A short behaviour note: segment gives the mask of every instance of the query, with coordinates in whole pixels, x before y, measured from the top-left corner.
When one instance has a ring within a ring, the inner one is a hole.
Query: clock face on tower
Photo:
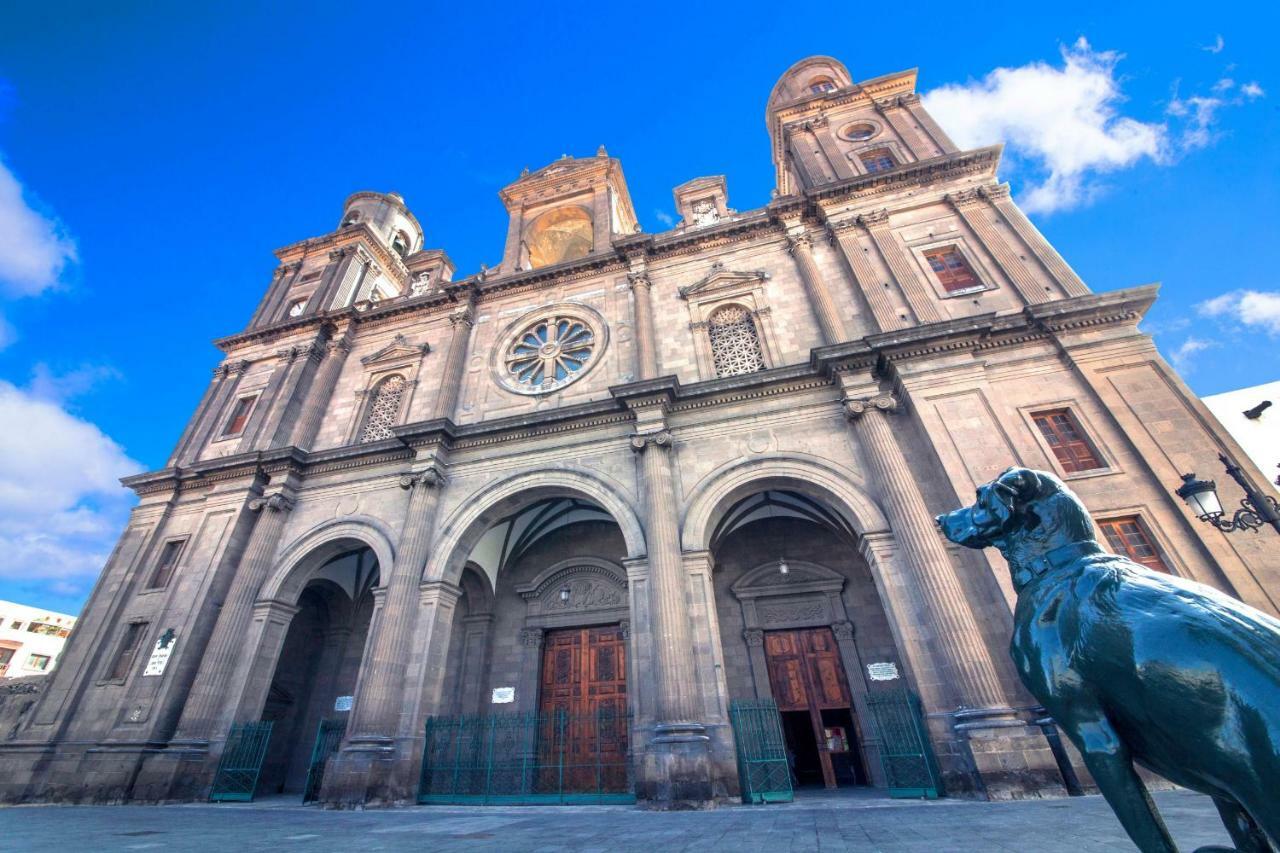
[[[568,206],[551,210],[538,216],[526,230],[525,239],[529,254],[529,261],[532,269],[584,257],[593,249],[593,224],[590,215],[582,207]]]

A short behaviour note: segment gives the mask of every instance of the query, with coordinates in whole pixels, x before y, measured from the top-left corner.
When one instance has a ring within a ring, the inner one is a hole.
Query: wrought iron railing
[[[231,727],[220,761],[210,795],[210,801],[251,801],[254,795],[273,726],[272,721],[238,723]]]
[[[602,708],[590,713],[552,712],[433,717],[427,721],[419,798],[419,803],[623,803],[635,801],[630,750],[631,713]]]
[[[319,725],[308,769],[303,798],[304,804],[318,799],[322,788],[325,769],[330,758],[338,751],[346,730],[346,719],[322,719]]]
[[[772,699],[732,700],[730,712],[736,747],[742,802],[749,803],[790,802],[793,798],[790,767],[787,756],[785,739],[777,706]]]
[[[924,722],[919,699],[906,688],[887,688],[873,691],[868,695],[867,702],[880,742],[881,761],[886,775],[890,796],[902,798],[937,798],[942,792],[941,778]]]

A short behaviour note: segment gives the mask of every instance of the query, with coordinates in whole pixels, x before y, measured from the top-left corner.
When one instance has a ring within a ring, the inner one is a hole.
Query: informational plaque
[[[164,673],[169,659],[176,644],[176,633],[174,629],[170,628],[164,631],[157,640],[151,653],[144,671],[143,676],[160,676]]]
[[[499,687],[493,689],[491,700],[492,704],[502,704],[513,703],[515,698],[515,687]]]
[[[350,711],[353,706],[353,696],[347,695],[349,696],[339,696],[335,698],[334,709],[336,711],[343,712]]]
[[[867,665],[869,678],[873,681],[889,681],[899,679],[899,672],[895,663],[891,662],[876,662]]]

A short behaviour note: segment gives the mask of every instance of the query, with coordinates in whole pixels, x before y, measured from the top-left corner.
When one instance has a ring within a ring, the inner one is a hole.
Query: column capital
[[[431,466],[420,471],[407,473],[399,477],[399,485],[402,489],[411,490],[418,487],[429,488],[444,484],[446,479],[444,475],[438,468]]]
[[[858,216],[858,222],[868,229],[887,227],[888,223],[889,214],[887,209],[883,208],[879,210],[866,212]]]
[[[627,278],[629,288],[634,290],[638,287],[642,287],[647,289],[651,289],[652,283],[646,270],[640,270],[640,271],[628,273]]]
[[[846,621],[833,622],[831,628],[836,639],[839,640],[852,640],[855,635],[855,628],[852,622]]]
[[[474,311],[470,304],[457,309],[449,315],[449,322],[451,326],[455,326],[463,325],[469,328],[474,325]]]
[[[356,246],[344,246],[330,251],[328,255],[330,261],[339,261],[351,255],[355,254],[356,250]]]
[[[666,450],[672,445],[673,439],[671,432],[666,429],[645,433],[634,433],[630,440],[632,449],[637,452],[643,452],[652,445]]]
[[[810,236],[806,233],[802,231],[801,232],[789,233],[786,236],[788,251],[793,255],[802,251],[807,253],[811,250],[812,244]]]
[[[251,511],[258,512],[267,509],[277,512],[288,512],[295,506],[295,500],[281,492],[277,492],[270,495],[264,495],[250,500],[248,506]]]
[[[540,648],[543,644],[545,632],[544,629],[537,627],[522,629],[519,633],[520,644],[527,647]]]
[[[437,580],[435,581],[425,581],[419,584],[419,603],[424,604],[438,604],[453,606],[462,597],[462,589],[458,585],[445,581]]]
[[[1009,183],[1001,183],[982,187],[978,190],[982,195],[993,202],[997,201],[1008,200],[1011,194],[1011,188]]]
[[[748,647],[762,647],[764,643],[764,631],[760,628],[748,628],[743,631],[743,635],[745,642]]]
[[[876,410],[888,414],[895,414],[901,411],[899,401],[892,394],[883,394],[864,398],[850,399],[844,400],[845,415],[851,420],[856,420],[869,411]]]
[[[977,189],[971,188],[952,193],[948,193],[944,198],[957,209],[970,208],[982,205],[984,200]]]

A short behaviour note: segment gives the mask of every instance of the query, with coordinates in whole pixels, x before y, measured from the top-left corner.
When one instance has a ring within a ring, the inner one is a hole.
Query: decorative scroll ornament
[[[432,466],[421,471],[402,475],[399,479],[400,488],[408,490],[420,486],[429,488],[443,484],[445,479],[443,474],[437,469]]]
[[[867,398],[846,400],[844,404],[847,418],[858,419],[865,413],[873,409],[889,414],[894,414],[900,412],[898,400],[891,395],[886,394]]]
[[[762,647],[764,644],[764,629],[754,628],[744,630],[743,634],[747,647]]]
[[[634,451],[642,452],[652,445],[665,449],[671,446],[673,438],[669,430],[664,430],[648,433],[636,433],[631,436],[631,445]]]

